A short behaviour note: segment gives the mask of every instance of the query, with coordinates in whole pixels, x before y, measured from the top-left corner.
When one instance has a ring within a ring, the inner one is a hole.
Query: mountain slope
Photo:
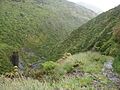
[[[79,6],[73,3],[63,0],[0,0],[0,64],[1,62],[5,64],[3,68],[3,64],[0,65],[1,67],[6,70],[7,66],[10,65],[9,62],[9,55],[14,51],[19,51],[23,60],[27,62],[33,62],[37,60],[38,60],[39,56],[47,57],[47,54],[53,46],[54,45],[58,42],[63,40],[75,29],[80,25],[81,25],[97,15],[94,12],[87,9],[81,6]]]
[[[83,2],[79,2],[76,4],[78,4],[90,9],[99,14],[101,14],[103,11],[95,6],[87,4]]]
[[[53,53],[57,55],[56,58],[60,57],[63,53],[68,52],[75,53],[83,51],[91,50],[98,51],[102,52],[103,54],[110,55],[114,55],[114,56],[118,55],[119,49],[120,49],[119,45],[120,37],[120,6],[119,6],[115,8],[104,13],[103,13],[97,17],[91,20],[87,23],[83,25],[78,29],[73,31],[70,35],[65,41],[60,44],[56,46],[55,51],[50,55],[54,54]]]

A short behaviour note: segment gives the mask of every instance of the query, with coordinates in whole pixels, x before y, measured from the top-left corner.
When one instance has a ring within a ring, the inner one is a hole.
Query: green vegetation
[[[113,65],[115,71],[119,73],[120,73],[120,55],[118,55],[115,59]]]
[[[80,84],[81,81],[86,79],[87,81],[88,79],[88,77],[85,78],[81,80],[73,78],[74,79],[69,79],[61,80],[61,82],[57,83],[52,83],[52,86],[51,83],[47,83],[46,81],[46,83],[42,83],[37,80],[30,79],[26,80],[26,79],[21,80],[17,80],[17,79],[13,81],[9,80],[5,79],[7,80],[3,80],[4,78],[0,79],[2,84],[4,82],[4,84],[0,85],[0,89],[3,90],[9,90],[7,89],[12,90],[54,90],[58,89],[67,90],[65,89],[74,90],[72,89],[77,90],[97,90],[93,87],[81,87]],[[108,90],[108,89],[111,90],[116,90],[118,89],[114,87],[110,88],[101,85],[101,89]],[[2,83],[2,79],[3,81]]]
[[[18,50],[20,53],[21,58],[27,63],[29,62],[32,63],[36,61],[40,57],[44,57],[48,58],[49,54],[48,52],[52,51],[55,45],[59,42],[64,40],[71,32],[71,31],[75,29],[92,18],[97,15],[95,13],[81,6],[78,6],[74,4],[64,0],[0,0],[0,63],[5,63],[4,64],[4,65],[1,64],[1,67],[6,66],[8,66],[9,61],[8,63],[9,55],[10,55],[12,51],[14,51]],[[3,70],[0,70],[0,73],[2,73]]]
[[[76,54],[65,59],[61,61],[59,60],[56,62],[50,61],[43,63],[43,66],[39,72],[37,70],[36,72],[35,72],[37,76],[36,80],[29,78],[27,80],[25,79],[18,79],[12,80],[7,78],[1,77],[0,80],[0,89],[3,90],[7,90],[9,87],[9,90],[46,90],[53,90],[60,89],[67,90],[65,89],[74,90],[94,90],[98,89],[103,90],[117,90],[116,86],[107,79],[109,78],[105,77],[102,73],[101,74],[104,63],[106,60],[113,59],[113,58],[106,56],[100,54],[95,52],[86,52],[82,53]],[[40,73],[42,71],[44,71],[45,69],[45,73],[44,74]],[[109,83],[112,86],[110,87],[109,88]],[[87,68],[86,70],[86,67],[89,67],[89,69]],[[43,75],[42,76],[42,77],[39,76]],[[97,68],[96,66],[97,63]],[[56,80],[57,78],[57,82]]]
[[[42,65],[45,71],[48,71],[54,69],[57,65],[58,64],[52,61],[48,61],[42,64]]]
[[[44,63],[43,66],[42,70],[40,71],[46,70],[45,71],[45,72],[47,71],[47,77],[46,81],[48,81],[48,77],[50,78],[49,82],[53,81],[57,79],[57,81],[60,81],[62,78],[64,81],[64,77],[68,79],[68,77],[72,81],[73,79],[72,83],[74,83],[74,77],[76,77],[75,80],[76,78],[75,82],[78,78],[78,82],[79,81],[81,86],[84,86],[85,85],[89,87],[92,87],[91,83],[95,80],[93,79],[101,80],[103,86],[105,83],[105,85],[109,83],[109,80],[101,73],[102,71],[103,66],[105,61],[113,59],[112,57],[108,57],[95,52],[83,52],[85,53],[81,53],[70,56],[69,57],[65,59],[61,59],[56,62],[49,61]],[[44,69],[46,69],[45,65],[46,67],[47,65],[47,70]],[[76,74],[73,73],[76,71]],[[70,80],[70,82],[67,83],[70,83],[71,82]],[[48,68],[49,66],[49,70]],[[71,86],[70,84],[69,86]],[[77,85],[77,82],[76,83]]]
[[[117,86],[111,80],[110,76],[114,77],[111,66],[109,66],[111,75],[104,75],[106,74],[105,70],[107,71],[105,67],[106,62],[109,60],[113,61],[115,56],[114,64],[113,62],[114,71],[120,73],[120,51],[119,53],[120,45],[120,6],[119,6],[104,13],[93,19],[92,18],[97,15],[92,11],[85,8],[64,0],[0,0],[0,74],[2,75],[0,78],[0,90],[55,90],[59,89],[77,90],[117,90]],[[17,66],[13,68],[10,62],[9,57],[13,51],[18,51],[20,55],[20,60],[24,61],[25,66],[23,71],[19,71]],[[41,64],[40,63],[41,58],[46,58],[47,61]],[[37,66],[33,68],[33,63]],[[82,26],[78,28],[81,24]]]
[[[99,73],[100,72],[102,67],[103,67],[103,63],[107,60],[107,57],[99,54],[99,53],[90,52],[86,52],[84,53],[76,54],[71,57],[70,57],[63,62],[62,65],[59,66],[63,67],[66,71],[67,70],[69,70],[65,72],[68,72],[72,66],[73,67],[75,66],[73,65],[78,65],[78,66],[80,69],[81,70],[85,72],[92,73]],[[69,65],[69,69],[68,69],[68,65]],[[67,65],[67,69],[65,68]]]
[[[1,44],[0,42],[0,74],[3,74],[3,72],[9,72],[10,70],[11,68],[12,70],[12,66],[10,62],[9,57],[8,57],[10,53],[12,53],[13,48],[12,47],[7,45],[8,44]]]
[[[100,52],[105,55],[110,55],[115,57],[119,55],[120,44],[119,40],[120,42],[120,6],[117,7],[108,11],[104,13],[103,13],[80,27],[79,29],[73,31],[67,39],[63,42],[57,46],[56,47],[53,52],[51,52],[52,59],[53,58],[57,58],[61,57],[62,54],[66,52],[71,52],[73,54],[84,51],[93,50],[91,51],[96,51]],[[118,65],[115,67],[120,67],[119,64],[115,64]],[[53,54],[54,52],[54,56]],[[117,62],[119,62],[118,60]]]

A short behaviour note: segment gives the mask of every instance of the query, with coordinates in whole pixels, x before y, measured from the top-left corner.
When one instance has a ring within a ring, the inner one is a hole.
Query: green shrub
[[[120,74],[120,56],[117,56],[114,61],[113,64],[114,71],[115,71]]]
[[[68,73],[72,71],[73,69],[73,64],[69,63],[65,63],[67,64],[63,67],[66,72]]]
[[[45,71],[49,71],[55,69],[55,68],[58,64],[56,62],[50,61],[48,61],[42,64],[43,68]]]

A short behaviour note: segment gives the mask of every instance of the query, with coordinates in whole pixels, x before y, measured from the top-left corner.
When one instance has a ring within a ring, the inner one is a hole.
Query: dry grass
[[[109,59],[111,59],[111,57],[104,56],[99,54],[100,53],[92,52],[87,52],[83,53],[80,53],[69,57],[65,59],[66,60],[62,62],[62,64],[55,66],[54,71],[55,72],[56,72],[54,77],[57,77],[57,73],[63,73],[63,76],[65,77],[59,79],[59,81],[55,82],[47,82],[51,80],[49,77],[51,74],[47,75],[49,76],[46,75],[46,78],[43,79],[43,81],[39,81],[31,78],[25,79],[24,78],[20,79],[19,78],[15,79],[9,79],[2,76],[0,79],[0,90],[99,90],[117,90],[117,89],[114,84],[109,85],[111,82],[104,76],[100,73],[103,67],[104,62]],[[75,69],[73,68],[72,67],[77,64],[78,66],[77,68],[87,74],[82,75],[84,76],[75,77],[71,77],[66,75],[68,70],[69,71]],[[92,76],[91,75],[92,72],[92,75],[96,76],[95,78]],[[100,81],[101,82],[96,82],[96,81]],[[97,83],[99,84],[96,84]],[[112,87],[109,87],[110,86]]]

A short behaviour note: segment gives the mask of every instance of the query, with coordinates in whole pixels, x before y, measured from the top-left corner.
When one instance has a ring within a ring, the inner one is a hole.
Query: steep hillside
[[[91,20],[87,23],[83,25],[78,29],[72,32],[68,38],[63,42],[60,44],[55,47],[57,47],[56,51],[51,54],[52,55],[53,53],[57,55],[56,58],[62,56],[60,55],[66,52],[70,52],[73,53],[73,54],[78,52],[90,50],[99,51],[103,53],[103,54],[110,55],[118,55],[119,49],[120,43],[119,45],[120,37],[120,6],[119,6],[115,8],[104,13],[103,13],[97,17]]]
[[[93,5],[87,4],[83,2],[78,2],[77,4],[81,5],[92,10],[97,13],[100,14],[104,11],[102,10],[97,7]]]
[[[51,48],[58,42],[63,40],[71,33],[70,32],[97,15],[94,12],[87,9],[81,6],[79,6],[73,3],[63,0],[0,0],[0,65],[1,69],[6,70],[9,64],[10,66],[8,58],[11,53],[11,52],[16,50],[19,51],[22,56],[23,60],[27,62],[33,62],[39,59],[38,55],[39,56],[41,56],[46,57]]]

